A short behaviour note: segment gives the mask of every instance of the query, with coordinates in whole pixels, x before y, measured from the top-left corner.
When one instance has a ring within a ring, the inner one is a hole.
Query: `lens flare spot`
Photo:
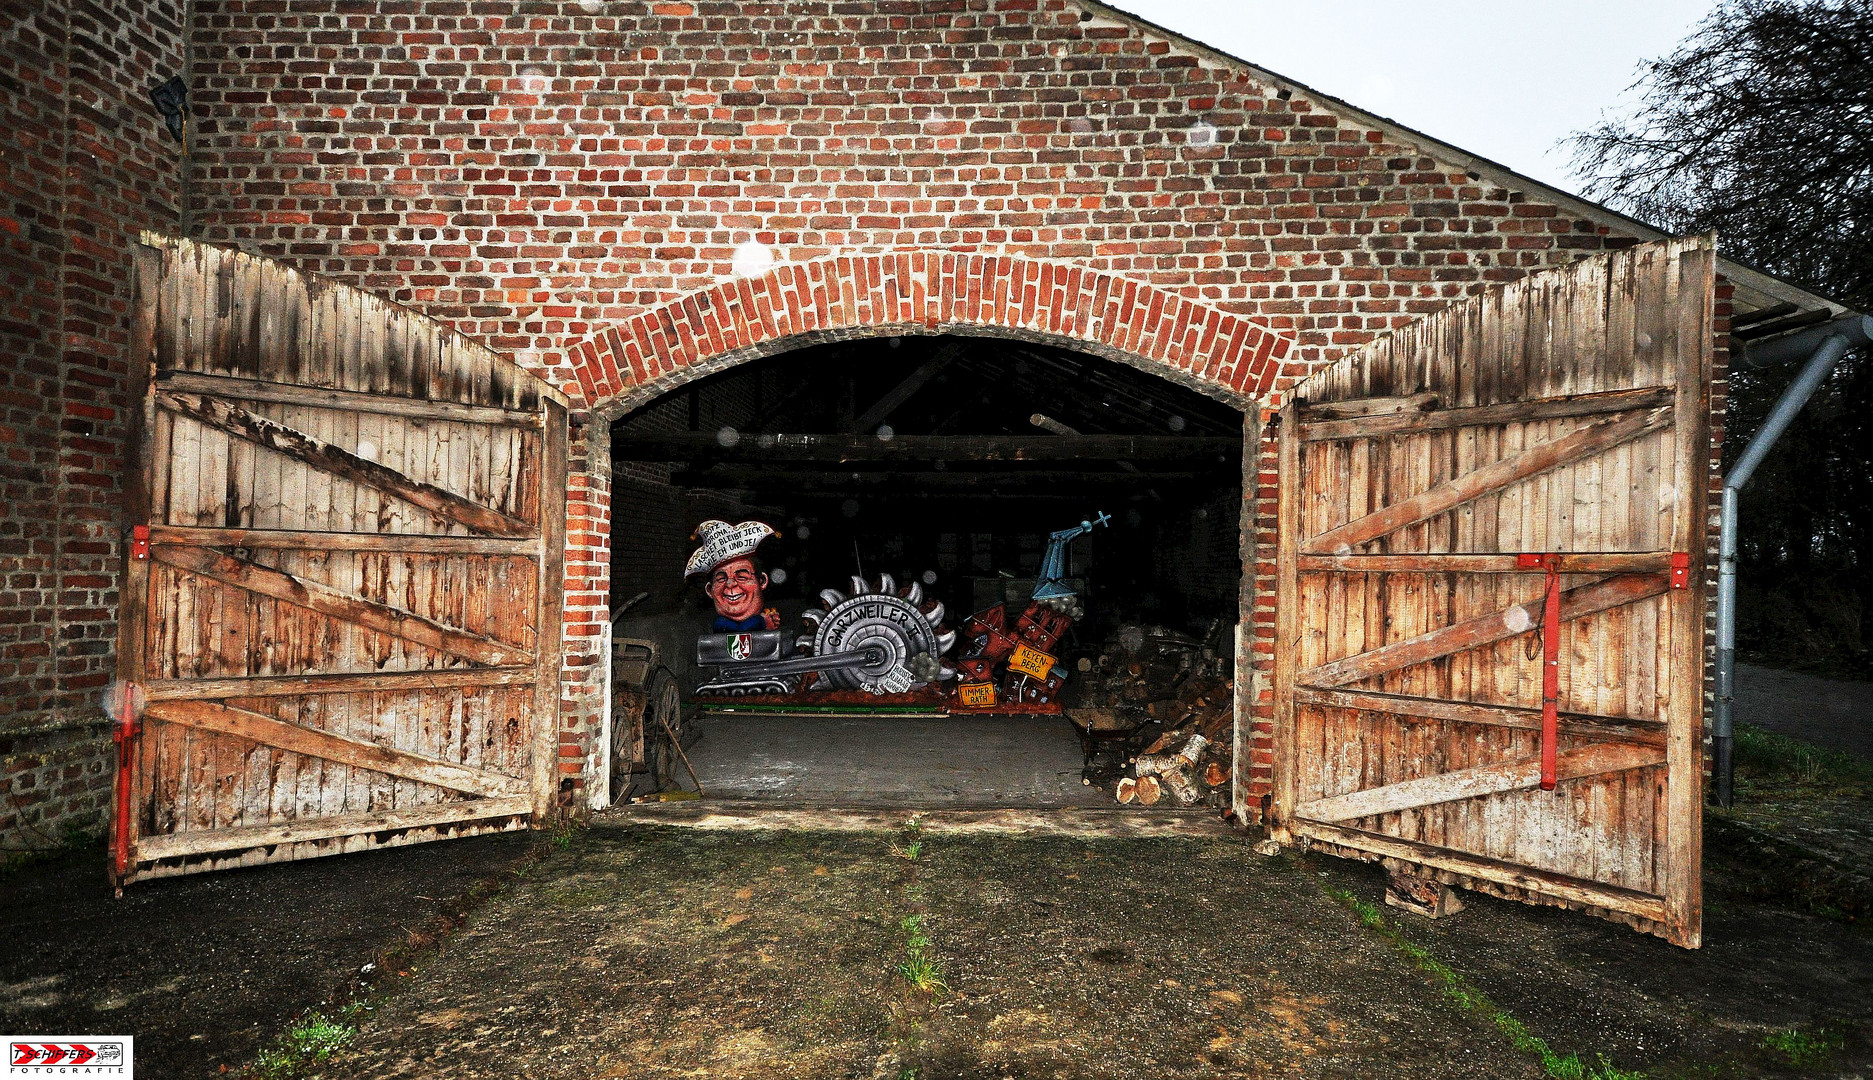
[[[775,264],[775,256],[771,248],[764,244],[751,240],[738,246],[735,250],[732,261],[732,268],[735,275],[744,278],[755,278],[766,274]]]
[[[147,697],[143,687],[138,683],[115,679],[101,693],[100,704],[104,712],[113,723],[124,724],[133,721],[141,716],[147,703]]]

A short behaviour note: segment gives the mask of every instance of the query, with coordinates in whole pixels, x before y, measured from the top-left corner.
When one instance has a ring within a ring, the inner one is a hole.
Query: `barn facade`
[[[1326,813],[1283,748],[1307,709],[1381,715],[1388,668],[1297,691],[1296,674],[1534,601],[1542,574],[1516,576],[1524,592],[1478,591],[1456,581],[1484,564],[1439,566],[1438,602],[1372,601],[1369,637],[1345,631],[1349,615],[1314,635],[1344,648],[1281,658],[1312,632],[1302,615],[1348,590],[1346,558],[1381,553],[1514,553],[1509,532],[1461,547],[1475,496],[1366,521],[1388,508],[1369,485],[1336,489],[1322,443],[1437,437],[1429,408],[1491,408],[1503,462],[1547,436],[1615,439],[1566,426],[1623,423],[1617,442],[1656,437],[1676,455],[1674,533],[1640,545],[1652,562],[1567,563],[1571,589],[1623,573],[1679,574],[1685,592],[1658,601],[1702,641],[1705,579],[1712,569],[1706,496],[1715,483],[1732,319],[1813,321],[1837,308],[1632,221],[1096,2],[1020,0],[888,4],[200,0],[12,5],[0,25],[0,78],[11,147],[0,166],[0,837],[31,847],[104,821],[120,754],[100,698],[124,669],[118,652],[128,573],[254,582],[233,540],[177,533],[141,573],[135,526],[261,530],[230,472],[216,473],[227,497],[191,502],[187,519],[140,520],[154,450],[137,456],[139,416],[182,416],[215,429],[218,454],[265,410],[215,410],[218,383],[149,383],[179,373],[448,405],[449,422],[537,433],[537,494],[503,506],[501,527],[539,548],[473,557],[518,558],[552,597],[520,638],[487,628],[469,645],[513,668],[547,665],[552,680],[501,778],[454,778],[483,797],[509,800],[504,822],[592,803],[607,737],[606,628],[635,554],[678,545],[669,508],[684,505],[667,461],[612,461],[613,428],[736,370],[835,342],[989,341],[1114,364],[1242,414],[1235,623],[1234,809],[1247,822],[1305,804]],[[389,385],[372,375],[368,333],[336,351],[318,378],[295,357],[310,324],[284,330],[257,315],[221,338],[198,336],[245,297],[311,312],[328,300],[399,342],[426,341],[432,378]],[[1676,738],[1673,828],[1695,828],[1702,656],[1677,676],[1647,668],[1684,722],[1561,767],[1654,770]],[[1630,885],[1572,888],[1508,870],[1496,884],[1568,902],[1616,910]],[[261,677],[251,644],[229,669],[177,643],[163,678]],[[1308,834],[1313,843],[1425,864],[1420,838],[1364,846],[1350,827]],[[1455,491],[1461,468],[1420,475],[1400,466],[1397,499]],[[259,721],[196,711],[196,728],[267,746]],[[1588,550],[1591,529],[1517,533],[1525,548]],[[173,138],[149,90],[177,76],[188,96]],[[1338,501],[1283,547],[1284,522],[1299,522],[1304,490]],[[1634,916],[1681,940],[1696,940],[1683,907]],[[1585,507],[1618,477],[1598,464],[1566,497]],[[513,374],[439,390],[458,363]],[[272,532],[357,532],[365,527],[275,520]],[[210,814],[206,828],[278,829],[279,822]],[[1644,629],[1635,621],[1574,644],[1585,653]],[[540,545],[562,497],[563,545]],[[175,467],[202,453],[196,443],[165,444]],[[1590,408],[1552,403],[1580,395],[1628,395]],[[324,440],[362,461],[356,430]],[[1396,812],[1380,799],[1329,821]],[[1683,882],[1696,846],[1680,849],[1668,873]],[[1479,388],[1467,373],[1518,358]],[[1482,863],[1450,866],[1465,881],[1489,878]],[[446,471],[401,479],[448,489]],[[716,426],[691,403],[690,433]]]

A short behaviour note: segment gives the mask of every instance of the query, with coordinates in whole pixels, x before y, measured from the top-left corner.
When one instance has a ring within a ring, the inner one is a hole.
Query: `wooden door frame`
[[[1712,533],[1707,511],[1712,476],[1711,403],[1714,339],[1711,331],[1716,295],[1714,243],[1680,250],[1663,299],[1674,313],[1676,376],[1666,387],[1602,393],[1633,409],[1669,405],[1676,465],[1672,483],[1680,501],[1667,551],[1689,554],[1689,573],[1681,585],[1649,594],[1665,596],[1673,630],[1666,698],[1669,718],[1658,735],[1664,774],[1665,836],[1659,851],[1659,899],[1593,883],[1488,859],[1399,839],[1375,837],[1299,819],[1296,813],[1298,638],[1302,631],[1300,576],[1305,539],[1300,500],[1301,403],[1291,396],[1276,417],[1275,648],[1273,671],[1273,784],[1267,827],[1271,838],[1283,844],[1316,844],[1353,857],[1394,859],[1455,874],[1458,884],[1569,906],[1596,908],[1610,900],[1649,900],[1647,917],[1668,941],[1693,949],[1701,943],[1701,842],[1705,673],[1709,648],[1705,625]],[[1656,552],[1630,557],[1579,558],[1576,570],[1671,572]],[[1596,406],[1556,404],[1553,415],[1580,415]],[[1401,408],[1392,424],[1408,431],[1410,409]],[[1694,647],[1686,643],[1691,626],[1696,627]]]
[[[563,672],[569,408],[558,391],[515,367],[537,390],[538,409],[459,404],[158,368],[165,285],[188,242],[146,233],[134,248],[126,491],[117,648],[117,686],[138,691],[132,720],[112,726],[118,752],[109,823],[108,875],[119,891],[128,881],[215,868],[410,843],[458,834],[544,826],[560,807],[557,764]],[[491,654],[476,658],[499,668],[418,670],[388,674],[288,675],[195,679],[152,679],[147,657],[153,561],[311,610],[361,607],[367,627],[417,640],[448,651]],[[433,514],[471,526],[474,535],[332,533],[154,524],[151,471],[159,466],[155,443],[159,408],[385,491]],[[479,799],[142,837],[139,817],[155,796],[139,759],[147,751],[144,716],[379,771],[388,776],[472,794]],[[220,701],[264,686],[267,695],[532,685],[528,772],[520,779],[282,720]],[[285,549],[380,550],[432,554],[529,556],[534,565],[534,647],[523,650],[245,560],[221,549],[242,546]],[[242,408],[253,400],[502,427],[517,425],[538,431],[537,528],[522,523],[428,483],[421,483]],[[523,678],[499,658],[528,652]],[[470,343],[466,347],[497,363],[512,363]],[[299,844],[335,839],[325,850],[303,850]],[[282,732],[290,745],[267,741]]]

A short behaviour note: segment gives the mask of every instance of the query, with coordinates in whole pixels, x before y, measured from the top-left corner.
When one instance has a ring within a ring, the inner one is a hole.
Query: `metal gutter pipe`
[[[1864,345],[1873,339],[1873,316],[1850,314],[1797,333],[1765,340],[1758,344],[1751,344],[1739,355],[1732,355],[1734,364],[1747,369],[1758,370],[1809,357],[1830,337],[1845,336],[1851,345]]]
[[[1734,697],[1736,574],[1740,491],[1840,358],[1851,348],[1873,342],[1873,317],[1853,315],[1744,351],[1741,367],[1759,369],[1807,355],[1807,364],[1779,400],[1723,480],[1717,618],[1716,689],[1712,727],[1714,797],[1719,806],[1730,807],[1734,799]]]

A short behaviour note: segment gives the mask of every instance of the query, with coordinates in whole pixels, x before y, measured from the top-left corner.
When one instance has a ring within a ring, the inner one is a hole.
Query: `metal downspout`
[[[1719,806],[1730,807],[1734,799],[1734,668],[1737,538],[1740,491],[1840,358],[1851,348],[1873,339],[1873,317],[1853,315],[1747,352],[1741,366],[1759,369],[1809,354],[1806,365],[1778,402],[1725,477],[1722,495],[1716,653],[1716,693],[1712,722],[1714,796]]]

